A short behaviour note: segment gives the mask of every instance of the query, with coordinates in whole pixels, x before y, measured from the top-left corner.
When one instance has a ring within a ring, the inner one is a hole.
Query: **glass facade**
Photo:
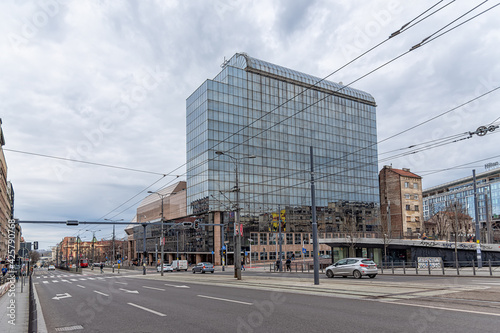
[[[475,222],[475,212],[473,182],[472,177],[468,177],[441,186],[437,186],[424,191],[424,196],[423,200],[424,208],[424,219],[427,220],[435,213],[446,209],[447,204],[454,203],[460,203],[462,207],[466,208],[467,213]],[[478,213],[480,222],[486,222],[486,198],[488,198],[488,207],[492,222],[500,219],[500,170],[490,172],[485,172],[476,176],[476,185],[478,196]]]
[[[378,173],[377,166],[376,105],[372,95],[328,81],[317,83],[321,79],[249,57],[245,54],[237,54],[224,64],[222,71],[212,80],[205,81],[187,100],[187,196],[188,214],[200,214],[216,211],[234,211],[236,200],[235,184],[238,177],[240,191],[239,203],[243,223],[245,219],[257,222],[260,215],[311,205],[310,174],[310,147],[313,147],[315,171],[316,207],[328,207],[328,203],[344,201],[375,205],[379,205]],[[216,151],[225,153],[217,156]],[[266,219],[273,220],[269,214]]]

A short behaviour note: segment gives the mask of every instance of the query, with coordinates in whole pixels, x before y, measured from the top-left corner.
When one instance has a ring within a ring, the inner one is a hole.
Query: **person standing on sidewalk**
[[[289,257],[286,261],[286,270],[291,272],[291,260]]]
[[[104,265],[102,262],[100,265],[100,271],[102,275],[103,272]]]
[[[244,258],[241,262],[241,267],[242,271],[245,271],[245,262]]]

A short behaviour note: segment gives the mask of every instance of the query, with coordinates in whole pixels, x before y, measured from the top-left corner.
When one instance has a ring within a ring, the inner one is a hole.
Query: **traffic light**
[[[34,246],[34,250],[38,250],[38,241],[34,241],[33,246]]]
[[[197,229],[199,228],[199,223],[200,222],[196,221],[194,223],[194,228]]]

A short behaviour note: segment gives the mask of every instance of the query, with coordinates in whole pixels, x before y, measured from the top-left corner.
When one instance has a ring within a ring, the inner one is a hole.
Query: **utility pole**
[[[157,192],[148,191],[148,193],[152,193],[150,194],[156,193],[161,199],[161,234],[160,238],[161,246],[161,251],[160,268],[161,276],[164,276],[163,266],[164,264],[164,242],[165,244],[164,237],[164,197],[165,197],[171,194],[170,193],[166,194],[161,194]]]
[[[474,196],[475,218],[475,228],[477,247],[477,258],[478,268],[482,268],[481,248],[480,247],[480,230],[479,213],[478,200],[477,196],[476,179],[475,168],[473,171],[473,186]]]
[[[112,268],[112,272],[114,273],[114,263],[116,258],[115,249],[115,226],[113,223],[113,237],[112,241],[113,251]]]
[[[315,193],[314,175],[313,152],[313,148],[311,145],[310,148],[311,174],[311,200],[312,220],[313,240],[313,244],[314,276],[314,284],[319,286],[319,271],[318,242],[317,225],[316,216]]]
[[[280,205],[278,205],[278,214],[279,232],[279,236],[278,240],[279,244],[279,269],[281,273],[283,271],[282,248],[282,243],[281,238],[282,240],[282,235],[281,222],[282,224],[281,217],[281,212]]]

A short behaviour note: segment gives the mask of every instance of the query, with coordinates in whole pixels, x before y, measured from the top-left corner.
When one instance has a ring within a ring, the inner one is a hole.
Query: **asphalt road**
[[[81,275],[58,271],[38,271],[34,277],[48,331],[105,332],[169,332],[173,331],[192,332],[341,332],[498,332],[498,323],[500,316],[500,303],[496,299],[474,302],[474,295],[481,292],[491,294],[500,290],[496,280],[485,279],[463,285],[457,284],[447,285],[442,278],[440,284],[412,280],[406,287],[404,283],[390,281],[391,276],[380,276],[373,280],[331,279],[321,278],[321,292],[317,292],[318,287],[312,285],[311,274],[302,278],[295,276],[262,275],[257,271],[246,271],[247,280],[236,283],[232,279],[232,272],[217,272],[213,274],[192,274],[188,272],[165,273],[164,278],[155,273],[144,276],[138,272],[122,271],[121,275],[86,271]]]

